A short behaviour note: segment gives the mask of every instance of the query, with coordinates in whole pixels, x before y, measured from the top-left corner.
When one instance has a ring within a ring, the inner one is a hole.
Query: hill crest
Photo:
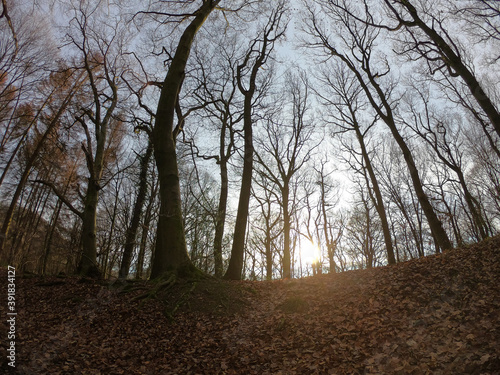
[[[73,278],[16,278],[16,289],[18,305],[17,334],[17,371],[28,374],[126,374],[280,374],[377,374],[437,374],[441,373],[500,374],[500,290],[498,283],[500,272],[500,236],[471,246],[387,267],[311,277],[299,280],[259,282],[230,282],[211,279],[195,282],[184,279],[171,288],[151,293],[155,287],[154,283],[138,282],[126,286]],[[6,326],[2,326],[2,337],[6,337]]]

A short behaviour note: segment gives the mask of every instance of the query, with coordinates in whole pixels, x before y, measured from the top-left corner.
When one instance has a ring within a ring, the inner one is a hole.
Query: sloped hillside
[[[16,370],[18,374],[359,374],[500,374],[500,238],[494,238],[476,245],[390,267],[314,277],[303,280],[263,282],[223,282],[211,279],[196,281],[182,280],[174,285],[137,282],[121,285],[71,278],[17,278]],[[2,326],[1,337],[7,337],[7,326]],[[6,303],[2,302],[1,311],[5,318]],[[2,279],[7,280],[6,271],[2,269]],[[1,369],[9,369],[5,362]]]

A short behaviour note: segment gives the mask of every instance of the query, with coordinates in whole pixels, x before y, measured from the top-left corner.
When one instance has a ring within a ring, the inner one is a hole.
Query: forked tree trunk
[[[237,70],[237,81],[238,87],[244,98],[243,118],[244,148],[243,169],[239,201],[230,260],[228,268],[224,276],[225,279],[238,280],[242,278],[246,232],[249,209],[249,203],[251,192],[254,150],[253,141],[253,135],[252,112],[254,96],[256,89],[257,76],[260,69],[264,64],[270,51],[273,47],[275,41],[285,32],[277,30],[283,13],[283,3],[280,2],[268,21],[261,40],[254,39],[250,49],[247,53],[242,64],[238,65]],[[245,68],[249,69],[250,75],[248,81],[248,88],[244,87],[242,73]],[[248,67],[249,62],[255,52],[256,54],[252,67]],[[260,49],[255,49],[255,46],[260,42]],[[270,34],[274,32],[274,37]]]

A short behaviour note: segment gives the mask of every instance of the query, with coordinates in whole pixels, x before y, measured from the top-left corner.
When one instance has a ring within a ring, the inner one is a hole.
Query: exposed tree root
[[[176,283],[178,278],[176,272],[172,272],[167,274],[161,279],[159,279],[153,288],[147,292],[143,294],[137,296],[132,299],[134,300],[145,300],[155,298],[160,291],[169,289]]]
[[[164,314],[171,322],[174,320],[174,316],[177,311],[186,301],[195,289],[197,285],[197,282],[194,282],[189,290],[182,294],[181,296],[172,309],[169,312],[169,309],[165,308],[164,313]]]

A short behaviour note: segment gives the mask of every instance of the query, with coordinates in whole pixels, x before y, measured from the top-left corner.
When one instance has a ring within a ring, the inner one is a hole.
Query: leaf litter
[[[500,374],[500,236],[474,245],[387,267],[316,276],[298,280],[228,282],[210,278],[199,280],[179,280],[171,289],[157,291],[153,282],[131,282],[124,284],[67,277],[29,277],[16,279],[17,318],[16,333],[16,374],[343,374]],[[5,323],[1,328],[0,337],[8,337]],[[6,303],[2,303],[1,312],[5,317]],[[6,270],[1,268],[2,278],[7,279]],[[3,363],[0,370],[9,368]]]

